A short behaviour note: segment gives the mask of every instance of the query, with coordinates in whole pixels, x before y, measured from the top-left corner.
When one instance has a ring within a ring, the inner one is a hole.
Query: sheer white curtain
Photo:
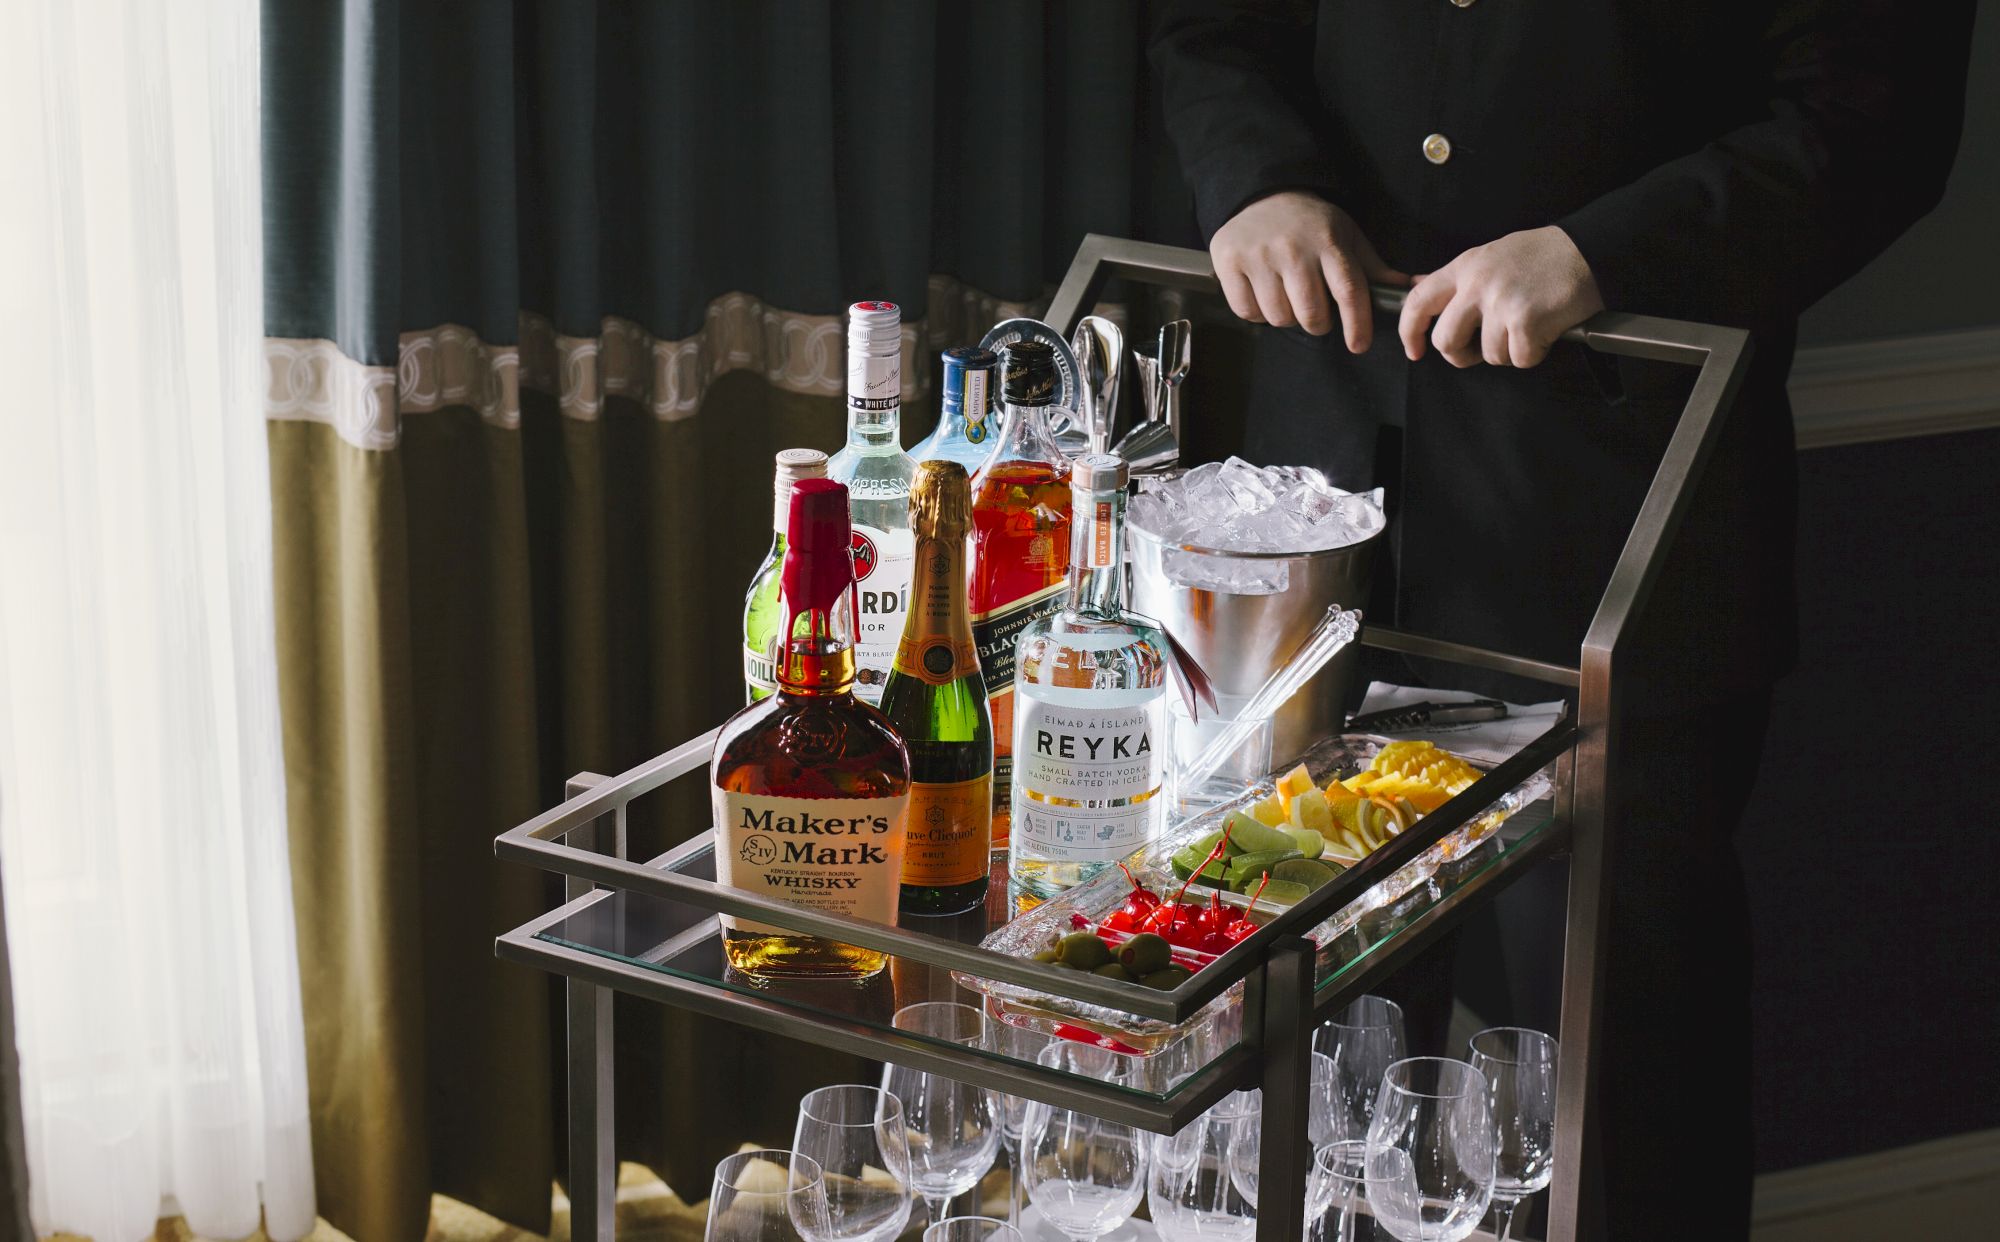
[[[261,413],[257,0],[9,0],[0,29],[0,605],[0,865],[15,988],[33,1223],[117,1242],[147,1237],[159,1212],[181,1211],[198,1235],[234,1239],[265,1223],[275,1239],[300,1238],[314,1223],[303,1043],[288,868],[272,624],[268,482]]]

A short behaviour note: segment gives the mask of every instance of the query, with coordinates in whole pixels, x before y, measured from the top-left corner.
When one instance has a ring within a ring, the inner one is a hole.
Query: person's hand
[[[1426,333],[1439,353],[1455,367],[1468,367],[1481,361],[1500,366],[1532,367],[1541,362],[1560,334],[1605,308],[1589,266],[1564,230],[1552,226],[1508,234],[1493,242],[1467,250],[1437,271],[1416,277],[1401,314],[1398,333],[1412,362],[1423,357]]]
[[[1372,281],[1404,285],[1409,277],[1388,267],[1346,213],[1314,194],[1290,190],[1262,198],[1243,208],[1217,231],[1210,244],[1210,254],[1230,307],[1242,320],[1282,327],[1297,325],[1313,335],[1326,335],[1336,323],[1328,298],[1336,306],[1348,349],[1364,353],[1372,339],[1372,303],[1367,284]]]

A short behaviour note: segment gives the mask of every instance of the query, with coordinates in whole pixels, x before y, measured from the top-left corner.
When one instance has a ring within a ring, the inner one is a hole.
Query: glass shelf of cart
[[[718,916],[699,908],[631,890],[602,890],[572,913],[539,931],[537,939],[610,958],[756,1001],[780,1004],[806,1015],[869,1028],[900,1039],[926,1040],[924,1036],[894,1027],[894,1014],[908,1005],[932,1001],[954,1001],[980,1008],[985,998],[953,981],[952,970],[891,953],[886,969],[863,980],[757,980],[730,967],[723,954]],[[1240,1022],[1229,1023],[1230,1039],[1209,1028],[1133,1059],[1134,1071],[1113,1087],[1145,1100],[1166,1101],[1240,1042]],[[988,905],[963,915],[905,920],[904,927],[975,946],[1007,918],[1005,859],[995,859]],[[990,1028],[989,1047],[973,1049],[934,1040],[951,1053],[1032,1067],[1040,1050],[1055,1036],[1043,1031],[995,1022]],[[675,870],[689,878],[713,879],[711,851],[677,852]],[[1094,1089],[1107,1086],[1094,1076],[1086,1080]]]

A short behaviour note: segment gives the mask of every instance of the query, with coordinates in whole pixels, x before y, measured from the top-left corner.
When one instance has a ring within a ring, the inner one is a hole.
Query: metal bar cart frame
[[[1233,1089],[1264,1087],[1261,1198],[1287,1203],[1302,1199],[1312,1029],[1327,1015],[1386,975],[1566,838],[1571,853],[1562,994],[1557,1140],[1548,1237],[1567,1242],[1586,1236],[1586,1189],[1594,1183],[1593,1092],[1611,840],[1607,814],[1621,769],[1621,644],[1648,601],[1747,366],[1750,344],[1742,330],[1606,312],[1564,335],[1595,351],[1699,367],[1699,373],[1583,642],[1578,666],[1562,666],[1369,624],[1361,636],[1367,645],[1535,679],[1575,691],[1579,708],[1511,759],[1173,991],[1155,990],[1004,956],[937,936],[798,908],[686,874],[712,846],[707,832],[644,864],[627,858],[625,819],[631,801],[707,764],[713,731],[612,778],[581,773],[568,783],[566,802],[496,838],[495,856],[566,875],[566,903],[496,940],[497,955],[567,977],[570,1236],[604,1240],[613,1237],[612,995],[617,990],[761,1029],[1171,1134]],[[1163,1097],[1150,1097],[713,988],[551,938],[546,933],[627,893],[763,921],[1170,1023],[1190,1017],[1239,980],[1247,980],[1244,1040]],[[1335,986],[1317,988],[1315,946],[1303,934],[1490,807],[1500,797],[1552,762],[1557,766],[1553,827],[1446,904],[1424,914]],[[1085,238],[1052,302],[1047,321],[1066,337],[1109,279],[1211,292],[1220,288],[1206,253],[1090,234]],[[1259,1218],[1258,1242],[1295,1242],[1299,1223],[1273,1211]],[[1376,309],[1399,312],[1403,290],[1376,287]]]

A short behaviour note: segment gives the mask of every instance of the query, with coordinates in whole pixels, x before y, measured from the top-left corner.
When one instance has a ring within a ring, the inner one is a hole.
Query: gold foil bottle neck
[[[917,538],[963,539],[969,522],[971,505],[969,475],[961,463],[945,460],[928,460],[920,464],[910,495],[910,509],[913,531]]]

